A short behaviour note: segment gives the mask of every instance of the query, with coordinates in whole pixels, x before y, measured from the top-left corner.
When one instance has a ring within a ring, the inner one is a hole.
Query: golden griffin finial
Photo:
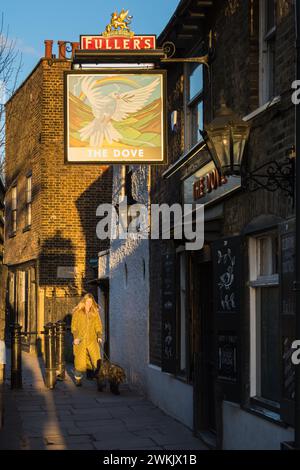
[[[129,16],[129,10],[122,9],[120,14],[116,11],[111,14],[111,19],[110,23],[106,26],[105,31],[101,34],[106,37],[113,36],[123,36],[132,37],[134,36],[134,32],[130,30],[130,26],[133,16]]]

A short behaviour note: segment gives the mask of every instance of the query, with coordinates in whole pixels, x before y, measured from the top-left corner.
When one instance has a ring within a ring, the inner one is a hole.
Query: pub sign
[[[88,54],[88,50],[111,52],[113,61],[108,65],[87,70],[65,72],[65,153],[67,162],[88,163],[121,164],[166,163],[166,135],[165,113],[166,105],[166,71],[159,69],[132,69],[132,56],[141,50],[154,50],[156,46],[156,36],[136,36],[130,28],[132,18],[127,10],[122,9],[120,13],[116,12],[112,13],[110,22],[101,36],[81,36],[81,49]],[[127,51],[131,58],[127,64],[126,55],[122,57],[122,66],[118,65],[120,50]]]

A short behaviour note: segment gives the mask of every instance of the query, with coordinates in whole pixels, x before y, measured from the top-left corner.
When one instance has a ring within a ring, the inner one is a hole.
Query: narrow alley
[[[201,442],[195,438],[190,430],[165,414],[151,403],[141,396],[129,390],[126,385],[121,386],[121,394],[117,396],[113,395],[108,391],[98,392],[94,381],[85,380],[82,387],[77,388],[72,381],[71,370],[67,373],[65,382],[58,382],[54,390],[49,390],[45,387],[43,379],[43,366],[39,359],[23,352],[23,389],[11,391],[8,373],[5,386],[5,405],[4,426],[0,434],[0,449],[47,450],[101,450],[120,449],[124,450],[153,449],[200,450],[205,448]]]

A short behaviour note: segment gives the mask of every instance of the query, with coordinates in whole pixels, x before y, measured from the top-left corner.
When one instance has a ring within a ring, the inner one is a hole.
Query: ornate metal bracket
[[[257,191],[262,188],[270,192],[274,192],[280,189],[294,200],[295,178],[295,159],[287,157],[283,160],[268,162],[253,170],[249,170],[243,167],[241,168],[242,184],[243,188],[251,192]]]
[[[177,58],[173,57],[176,52],[176,45],[172,42],[165,42],[162,47],[166,57],[160,61],[163,63],[197,63],[205,65],[209,69],[211,61],[212,61],[214,54],[213,42],[216,38],[216,34],[210,31],[209,36],[209,40],[208,53],[202,56],[186,58]]]

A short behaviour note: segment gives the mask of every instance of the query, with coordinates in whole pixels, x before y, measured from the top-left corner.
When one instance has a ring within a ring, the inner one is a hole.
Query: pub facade
[[[167,64],[168,71],[169,163],[163,167],[151,167],[151,203],[203,204],[205,208],[205,243],[201,251],[186,251],[184,240],[150,241],[149,372],[149,395],[155,403],[193,429],[197,435],[213,448],[234,449],[280,449],[282,443],[294,439],[294,369],[291,361],[292,343],[296,338],[293,283],[295,267],[294,147],[295,142],[294,109],[291,99],[291,85],[295,76],[295,50],[294,5],[288,1],[248,1],[180,2],[176,11],[158,40],[160,44],[171,43],[181,59]]]

